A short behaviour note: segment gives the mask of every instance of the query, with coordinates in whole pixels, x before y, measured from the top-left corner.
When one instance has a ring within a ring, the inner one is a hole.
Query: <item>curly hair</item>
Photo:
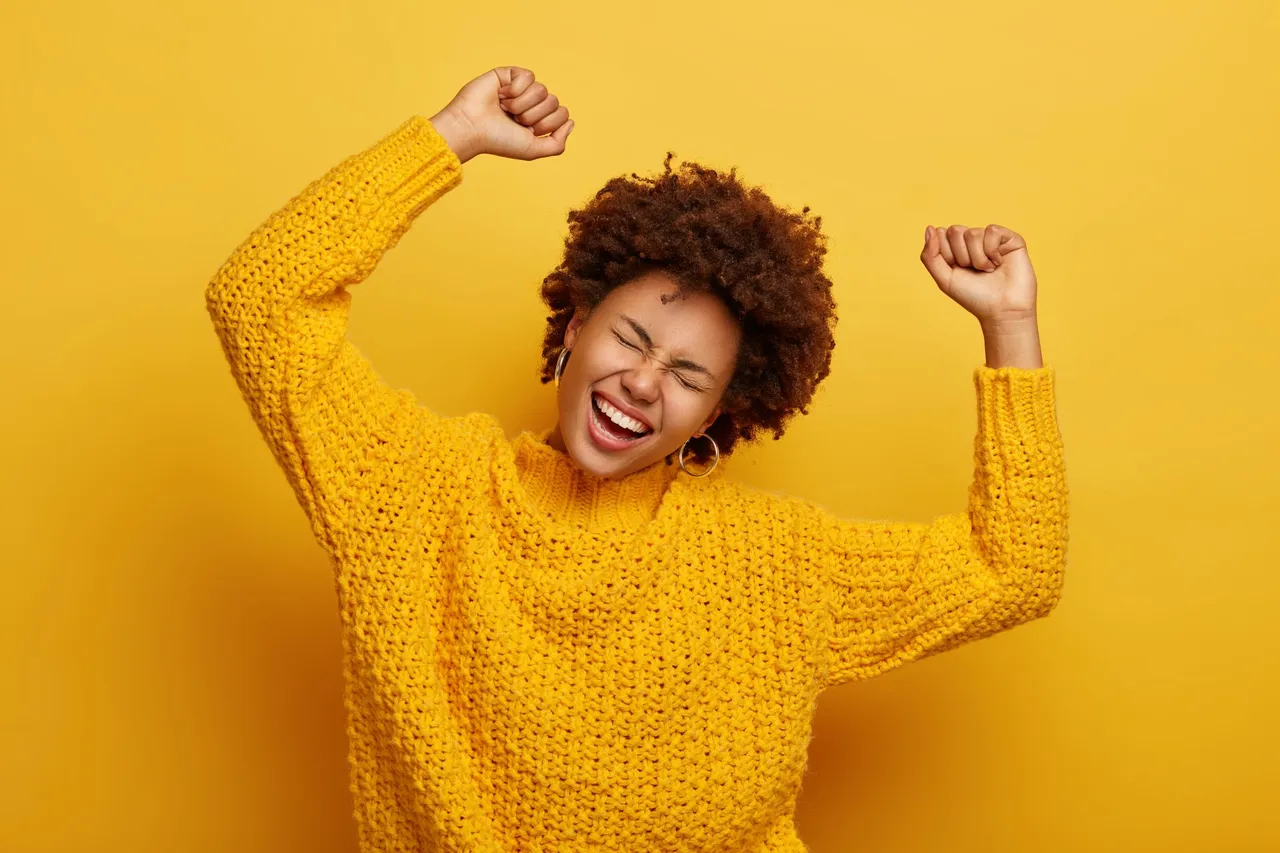
[[[741,440],[750,441],[763,429],[780,438],[791,416],[805,412],[818,385],[829,374],[836,318],[832,284],[821,268],[827,247],[820,220],[806,205],[799,213],[776,205],[760,188],[742,184],[735,168],[725,173],[688,161],[672,169],[673,152],[667,152],[663,172],[655,177],[621,176],[609,180],[582,208],[570,211],[563,261],[544,279],[540,294],[550,310],[543,346],[542,383],[551,382],[567,326],[577,308],[590,312],[614,289],[655,268],[667,274],[684,290],[711,292],[722,300],[740,325],[742,337],[735,368],[722,402],[722,413],[707,431],[725,455]],[[703,441],[692,443],[688,455],[705,462],[710,454]]]

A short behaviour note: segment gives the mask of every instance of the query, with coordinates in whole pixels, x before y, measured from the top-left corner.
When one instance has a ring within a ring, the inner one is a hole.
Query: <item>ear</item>
[[[699,435],[705,434],[706,431],[714,422],[718,418],[722,411],[722,405],[717,405],[710,414],[698,430],[696,434]]]
[[[582,309],[577,309],[570,321],[566,329],[564,337],[564,348],[571,350],[576,342],[579,331],[585,321],[586,316]]]

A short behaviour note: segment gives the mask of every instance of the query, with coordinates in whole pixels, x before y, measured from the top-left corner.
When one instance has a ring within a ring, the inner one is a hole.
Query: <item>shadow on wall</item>
[[[209,761],[212,767],[174,768],[188,789],[181,797],[208,798],[204,804],[187,803],[192,825],[207,829],[203,847],[193,843],[186,849],[293,850],[346,853],[357,848],[347,765],[340,618],[330,560],[314,541],[304,515],[257,435],[241,426],[231,434],[187,411],[188,427],[206,434],[194,440],[172,423],[148,447],[137,446],[133,468],[148,477],[157,499],[150,530],[166,544],[162,560],[170,566],[149,571],[180,571],[186,579],[172,587],[166,619],[173,645],[169,653],[176,668],[169,699],[192,709],[188,735],[198,744],[191,752]],[[248,494],[266,469],[279,489],[269,500]],[[185,436],[181,446],[165,447],[164,434]],[[234,409],[213,420],[249,417]],[[246,445],[258,456],[254,461],[240,454]],[[251,476],[237,463],[253,461]]]
[[[347,766],[340,623],[327,557],[317,548],[311,560],[285,568],[258,549],[234,545],[238,538],[232,531],[215,562],[207,557],[201,563],[208,569],[187,605],[187,632],[198,677],[206,681],[204,692],[222,697],[208,739],[241,752],[233,762],[242,777],[221,780],[237,789],[235,807],[244,811],[236,820],[242,828],[258,828],[278,849],[347,852],[357,847]]]
[[[801,838],[816,852],[862,849],[890,849],[903,838],[897,822],[904,809],[903,798],[936,787],[936,780],[929,779],[933,762],[923,757],[947,752],[947,727],[938,724],[939,711],[955,701],[939,682],[905,668],[868,680],[831,689],[821,695],[814,721],[809,763],[797,809],[797,828]],[[908,811],[921,804],[909,803]]]

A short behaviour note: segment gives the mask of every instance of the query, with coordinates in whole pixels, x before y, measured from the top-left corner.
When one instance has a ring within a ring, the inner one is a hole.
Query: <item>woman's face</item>
[[[565,363],[558,392],[559,422],[548,442],[568,454],[580,468],[601,477],[619,478],[648,466],[678,450],[686,440],[708,428],[719,413],[719,404],[735,366],[741,331],[725,304],[709,293],[681,291],[674,281],[660,272],[650,272],[611,291],[589,316],[575,315],[566,331],[565,346],[571,351]]]

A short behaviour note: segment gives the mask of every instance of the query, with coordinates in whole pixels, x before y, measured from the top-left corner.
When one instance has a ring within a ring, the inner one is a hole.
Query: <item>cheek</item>
[[[668,391],[664,399],[664,427],[667,429],[691,434],[699,428],[711,412],[712,404],[703,395],[681,389],[681,393]]]
[[[575,352],[573,357],[579,357],[578,376],[584,384],[590,384],[626,369],[628,365],[627,352],[617,345],[610,346],[610,342],[600,342],[584,347],[581,353]]]

